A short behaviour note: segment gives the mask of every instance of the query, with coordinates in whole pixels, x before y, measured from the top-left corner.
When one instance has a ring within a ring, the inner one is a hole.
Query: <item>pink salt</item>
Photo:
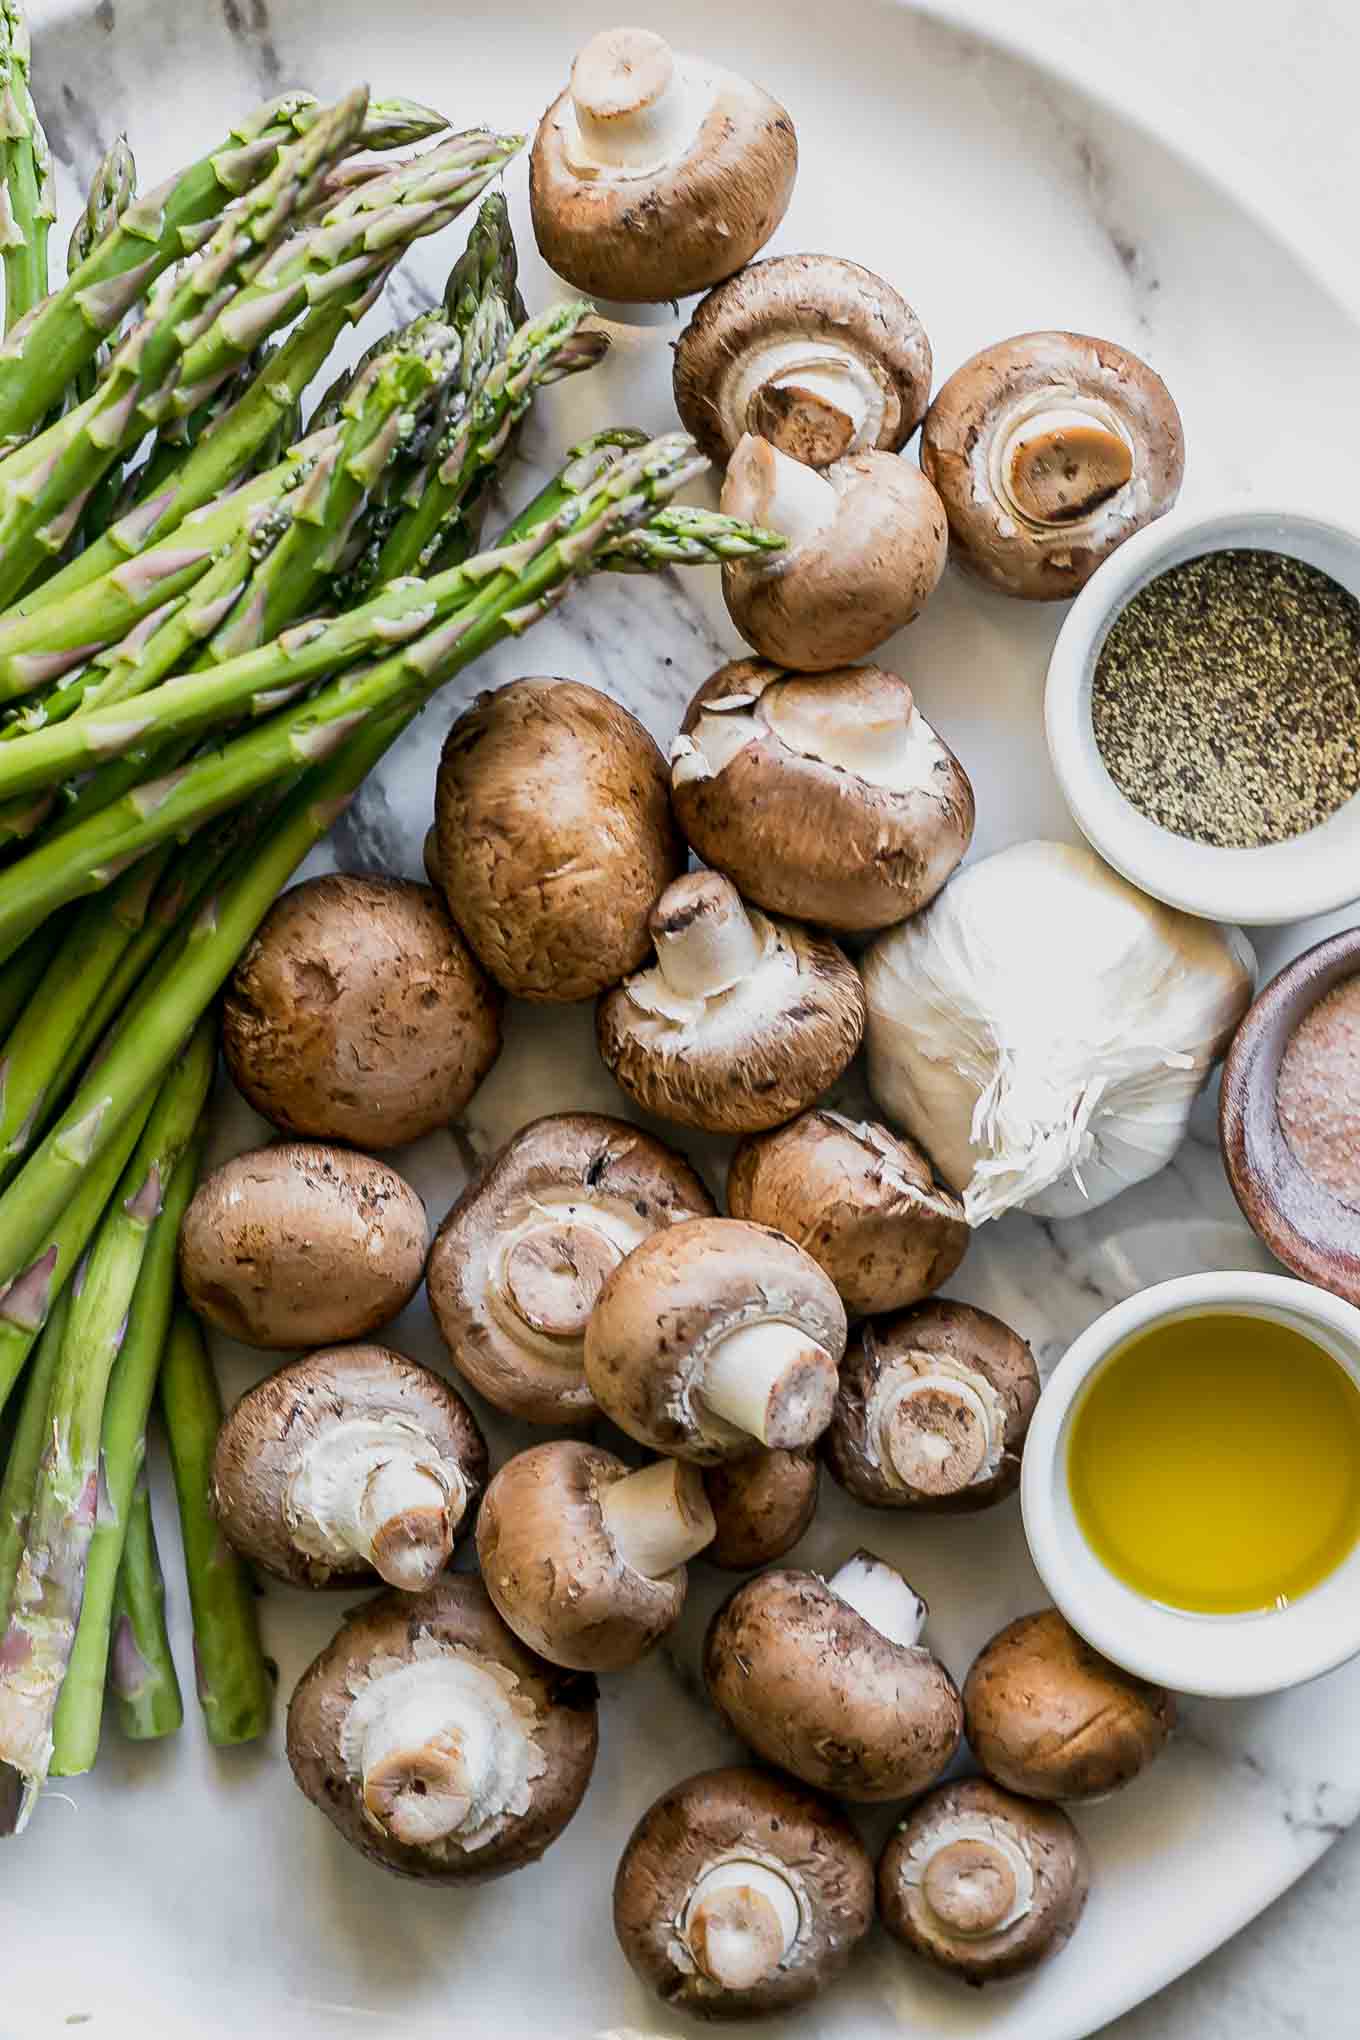
[[[1359,972],[1338,984],[1306,1014],[1294,1031],[1284,1051],[1277,1083],[1278,1118],[1297,1161],[1316,1182],[1348,1202],[1360,1203],[1360,976]]]

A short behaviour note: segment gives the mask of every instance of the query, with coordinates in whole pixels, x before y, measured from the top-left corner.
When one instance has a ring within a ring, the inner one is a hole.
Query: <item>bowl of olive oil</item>
[[[1069,1349],[1045,1388],[1025,1449],[1022,1496],[1026,1532],[1039,1574],[1067,1618],[1091,1643],[1130,1670],[1181,1690],[1218,1696],[1263,1693],[1307,1680],[1360,1652],[1360,1309],[1291,1277],[1237,1271],[1193,1276],[1154,1286],[1105,1314]]]

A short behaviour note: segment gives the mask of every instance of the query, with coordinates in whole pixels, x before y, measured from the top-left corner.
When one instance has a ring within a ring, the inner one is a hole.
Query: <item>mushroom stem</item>
[[[658,1579],[680,1567],[712,1541],[717,1528],[698,1467],[673,1460],[660,1460],[611,1484],[601,1492],[600,1505],[605,1528],[623,1565],[650,1579]]]
[[[703,1372],[701,1394],[706,1407],[729,1424],[770,1448],[785,1450],[812,1443],[830,1423],[838,1385],[837,1366],[829,1353],[791,1322],[773,1319],[740,1327],[719,1340],[708,1355]]]
[[[907,1385],[890,1399],[880,1422],[880,1440],[888,1460],[901,1482],[926,1494],[938,1496],[960,1492],[984,1471],[993,1455],[991,1412],[979,1389],[956,1375],[937,1373],[909,1375]]]
[[[579,53],[572,68],[570,91],[577,129],[568,157],[578,172],[602,171],[629,178],[650,177],[682,156],[699,131],[711,96],[661,37],[640,28],[620,27],[598,33]]]
[[[1116,414],[1098,399],[1077,397],[1073,392],[1055,388],[1030,397],[998,431],[994,443],[992,481],[998,498],[1025,523],[1041,527],[1075,525],[1093,514],[1131,480],[1134,464],[1132,447]]]
[[[884,390],[861,357],[834,343],[800,338],[780,340],[753,350],[733,383],[732,412],[747,428],[789,455],[819,468],[875,441],[881,429],[885,410]]]
[[[746,433],[732,454],[719,499],[725,514],[778,531],[787,539],[787,550],[773,557],[776,570],[797,548],[827,529],[835,519],[839,500],[834,486],[819,472],[790,457],[764,439]]]
[[[726,1861],[705,1872],[692,1889],[682,1925],[682,1935],[699,1970],[713,1983],[727,1990],[749,1990],[773,1974],[798,1937],[800,1919],[798,1899],[784,1875],[751,1859]]]
[[[904,1648],[918,1643],[928,1610],[926,1604],[893,1567],[863,1549],[852,1556],[827,1582],[828,1587],[890,1641]]]
[[[286,1512],[297,1546],[316,1558],[362,1557],[392,1586],[414,1593],[428,1586],[446,1566],[467,1500],[467,1486],[457,1465],[438,1458],[423,1431],[395,1417],[358,1417],[329,1427],[308,1445],[289,1484]]]
[[[651,918],[651,931],[662,978],[672,991],[684,998],[710,998],[730,989],[753,971],[762,956],[761,942],[753,923],[732,883],[713,871],[691,873],[673,882],[658,901]]]
[[[456,1833],[468,1834],[521,1801],[527,1781],[543,1770],[543,1758],[530,1737],[512,1696],[513,1676],[465,1657],[432,1655],[374,1676],[354,1701],[344,1733],[346,1757],[360,1777],[364,1808],[375,1825],[403,1844],[421,1848]]]
[[[506,1295],[524,1324],[550,1337],[569,1338],[581,1336],[605,1279],[623,1257],[622,1249],[600,1229],[578,1219],[536,1227],[515,1240],[505,1255],[503,1272]]]
[[[924,1899],[938,1920],[961,1938],[989,1937],[1011,1922],[1025,1906],[1017,1906],[1022,1880],[1018,1852],[1000,1837],[972,1836],[952,1840],[935,1849],[926,1860],[921,1882]]]

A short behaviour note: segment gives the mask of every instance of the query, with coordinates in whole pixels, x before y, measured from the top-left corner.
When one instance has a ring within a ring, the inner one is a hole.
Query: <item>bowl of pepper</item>
[[[1224,1069],[1220,1095],[1220,1138],[1228,1179],[1245,1216],[1268,1249],[1296,1274],[1355,1303],[1360,1303],[1360,927],[1326,938],[1295,959],[1261,991],[1236,1032]]]
[[[1274,923],[1332,910],[1360,896],[1360,532],[1304,511],[1244,506],[1168,517],[1131,539],[1094,574],[1063,623],[1049,667],[1044,711],[1050,755],[1072,815],[1094,848],[1125,877],[1166,903],[1205,917],[1251,924]]]

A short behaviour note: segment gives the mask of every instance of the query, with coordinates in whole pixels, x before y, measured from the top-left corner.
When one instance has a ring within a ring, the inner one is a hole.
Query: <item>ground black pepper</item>
[[[1103,762],[1126,798],[1150,819],[1178,835],[1221,847],[1254,847],[1295,837],[1321,824],[1360,789],[1360,602],[1322,571],[1273,550],[1222,550],[1171,567],[1139,591],[1116,617],[1098,657],[1093,683],[1092,724]]]

